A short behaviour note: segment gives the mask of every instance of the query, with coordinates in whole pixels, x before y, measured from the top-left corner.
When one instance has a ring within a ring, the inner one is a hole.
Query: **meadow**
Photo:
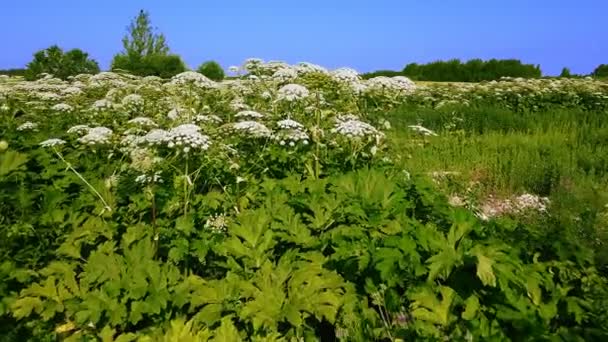
[[[0,341],[440,341],[599,341],[608,338],[608,146],[608,83],[594,79],[508,79],[477,83],[415,83],[402,76],[364,79],[352,68],[329,70],[307,62],[296,65],[250,59],[237,69],[235,78],[217,83],[191,70],[166,79],[109,72],[58,79],[48,75],[32,82],[12,77],[0,77]]]

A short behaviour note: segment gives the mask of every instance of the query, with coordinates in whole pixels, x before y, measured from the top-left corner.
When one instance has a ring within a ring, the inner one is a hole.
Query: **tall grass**
[[[557,233],[568,231],[576,233],[584,242],[594,245],[603,264],[608,265],[608,132],[608,112],[590,112],[574,109],[555,109],[550,111],[534,113],[519,113],[489,105],[472,107],[457,106],[438,110],[412,107],[400,107],[387,115],[393,124],[392,136],[395,149],[405,156],[401,161],[403,167],[410,172],[419,173],[449,172],[450,176],[439,184],[449,192],[457,194],[473,187],[476,196],[485,197],[491,195],[501,197],[527,192],[550,197],[550,218],[543,223],[543,229],[555,229]],[[413,124],[420,124],[437,132],[439,136],[421,138],[406,127]]]

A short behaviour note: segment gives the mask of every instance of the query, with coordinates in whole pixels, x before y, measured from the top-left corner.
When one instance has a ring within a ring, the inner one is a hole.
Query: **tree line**
[[[149,14],[142,9],[138,15],[131,23],[127,29],[127,33],[122,40],[123,50],[115,55],[112,60],[110,70],[117,72],[126,72],[140,76],[156,76],[164,78],[169,78],[189,69],[179,55],[171,53],[164,35],[155,33],[152,26]],[[22,76],[29,80],[35,80],[45,73],[50,74],[57,78],[66,79],[70,76],[86,73],[93,74],[100,72],[99,64],[85,52],[79,49],[64,51],[57,44],[35,53],[31,62],[27,64],[26,69],[14,69],[0,70],[0,74],[12,76]],[[218,81],[224,78],[224,71],[216,61],[209,61],[200,65],[197,70],[211,79]]]
[[[380,76],[406,76],[412,80],[423,81],[448,82],[475,82],[495,80],[505,77],[538,78],[543,76],[539,65],[525,64],[516,59],[491,59],[486,61],[479,59],[473,59],[463,62],[458,59],[452,59],[447,61],[436,61],[425,64],[411,63],[406,65],[401,71],[385,70],[374,71],[370,73],[364,74],[364,78],[370,78]],[[590,76],[601,77],[608,77],[608,65],[602,64],[593,71]],[[560,77],[581,77],[582,75],[573,75],[568,68],[563,68]]]
[[[161,33],[154,33],[149,14],[142,9],[127,29],[127,33],[122,40],[123,50],[115,55],[111,63],[111,70],[117,72],[126,72],[140,76],[154,76],[169,78],[188,69],[180,56],[171,52],[165,36]],[[414,80],[425,81],[474,82],[496,80],[505,77],[542,78],[542,73],[539,65],[525,64],[516,59],[491,60],[472,59],[462,63],[458,58],[445,61],[436,61],[425,64],[409,63],[401,71],[381,70],[365,74],[364,79],[379,76],[406,76]],[[0,70],[0,75],[22,76],[29,80],[33,80],[46,73],[65,80],[69,76],[85,73],[95,74],[100,71],[98,63],[85,52],[79,49],[64,51],[56,44],[46,49],[36,52],[32,61],[23,69],[14,69]],[[222,80],[225,76],[224,71],[216,61],[208,61],[198,66],[197,71],[216,81]],[[608,78],[608,65],[602,64],[595,69],[591,76]],[[559,77],[576,77],[581,75],[571,75],[569,68],[564,68]]]

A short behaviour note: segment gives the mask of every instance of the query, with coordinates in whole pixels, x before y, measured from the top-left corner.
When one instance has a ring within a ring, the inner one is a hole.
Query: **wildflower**
[[[331,72],[332,77],[336,80],[349,83],[355,81],[359,81],[360,79],[359,73],[355,70],[351,68],[340,68]]]
[[[135,182],[141,184],[162,183],[163,183],[160,170],[150,175],[144,174],[139,175],[135,178]]]
[[[209,123],[218,124],[222,122],[222,119],[216,115],[206,115],[198,114],[200,115],[196,115],[193,119],[194,122],[199,123]]]
[[[196,149],[207,150],[210,146],[211,142],[209,137],[200,133],[200,127],[193,124],[185,124],[172,128],[168,133],[166,139],[168,147],[173,148],[175,147],[182,148],[185,153],[188,153],[192,149]]]
[[[33,123],[33,122],[28,121],[17,127],[17,131],[20,131],[33,130],[37,129],[38,125],[37,123]]]
[[[350,138],[370,136],[374,136],[376,137],[382,135],[377,129],[370,125],[364,122],[357,120],[347,120],[345,121],[338,121],[332,130],[333,133],[337,133],[344,136]]]
[[[143,107],[144,103],[144,99],[140,95],[136,94],[131,94],[124,97],[121,102],[124,107],[130,112],[134,112],[141,109]]]
[[[158,145],[163,143],[167,141],[169,134],[168,132],[162,129],[151,129],[142,139],[143,141],[151,145]]]
[[[53,138],[52,139],[48,139],[40,143],[40,146],[45,147],[52,147],[61,145],[65,144],[65,141],[61,139]]]
[[[409,125],[408,127],[414,131],[415,132],[424,136],[437,136],[437,134],[435,132],[420,125]]]
[[[105,144],[109,143],[109,139],[110,139],[113,132],[111,129],[104,127],[95,127],[89,129],[86,135],[85,135],[77,140],[84,144],[90,145],[101,144]]]
[[[236,66],[229,66],[228,70],[233,73],[238,73],[240,71],[240,67]]]
[[[66,113],[71,112],[73,109],[73,107],[67,104],[63,103],[59,103],[51,107],[52,110],[54,111]]]
[[[217,233],[224,233],[227,229],[228,225],[228,221],[227,217],[223,214],[215,214],[217,215],[213,215],[209,216],[209,217],[205,223],[204,227],[211,230],[212,232]]]
[[[8,146],[8,142],[5,140],[1,140],[0,143],[0,152],[7,150],[9,145]]]
[[[296,84],[288,84],[278,89],[278,99],[289,101],[294,101],[299,100],[305,98],[309,96],[309,92],[307,88],[303,86]]]
[[[193,85],[199,88],[206,89],[213,88],[217,87],[217,84],[202,74],[192,71],[187,71],[174,76],[168,84],[171,85]]]
[[[255,121],[242,121],[236,123],[232,125],[232,128],[237,131],[246,133],[251,135],[256,138],[265,137],[269,137],[272,135],[272,131],[264,125]]]
[[[73,133],[80,134],[84,134],[89,132],[90,128],[88,125],[75,125],[68,129],[67,132],[69,134],[75,134]]]
[[[304,127],[303,125],[296,121],[290,119],[286,119],[284,120],[279,121],[275,124],[281,129],[303,129]]]
[[[246,111],[241,111],[235,115],[236,118],[255,119],[259,119],[264,118],[264,115],[255,111],[249,110],[244,110]]]
[[[93,110],[98,112],[100,111],[112,109],[114,105],[113,104],[112,102],[106,99],[102,99],[95,101],[92,106],[92,108]]]
[[[290,67],[285,67],[278,69],[272,76],[272,78],[278,81],[282,82],[286,82],[291,81],[297,78],[298,74],[296,70]]]

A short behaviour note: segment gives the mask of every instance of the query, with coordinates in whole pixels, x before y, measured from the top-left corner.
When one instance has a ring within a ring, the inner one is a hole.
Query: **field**
[[[32,82],[6,77],[0,79],[0,257],[0,341],[404,341],[408,340],[501,341],[596,341],[608,339],[608,147],[608,83],[591,79],[509,79],[480,83],[415,83],[403,77],[363,79],[351,68],[331,71],[312,64],[289,65],[248,60],[235,80],[216,83],[195,72],[185,72],[168,80],[105,72],[95,75],[79,75],[64,81],[48,76]]]

